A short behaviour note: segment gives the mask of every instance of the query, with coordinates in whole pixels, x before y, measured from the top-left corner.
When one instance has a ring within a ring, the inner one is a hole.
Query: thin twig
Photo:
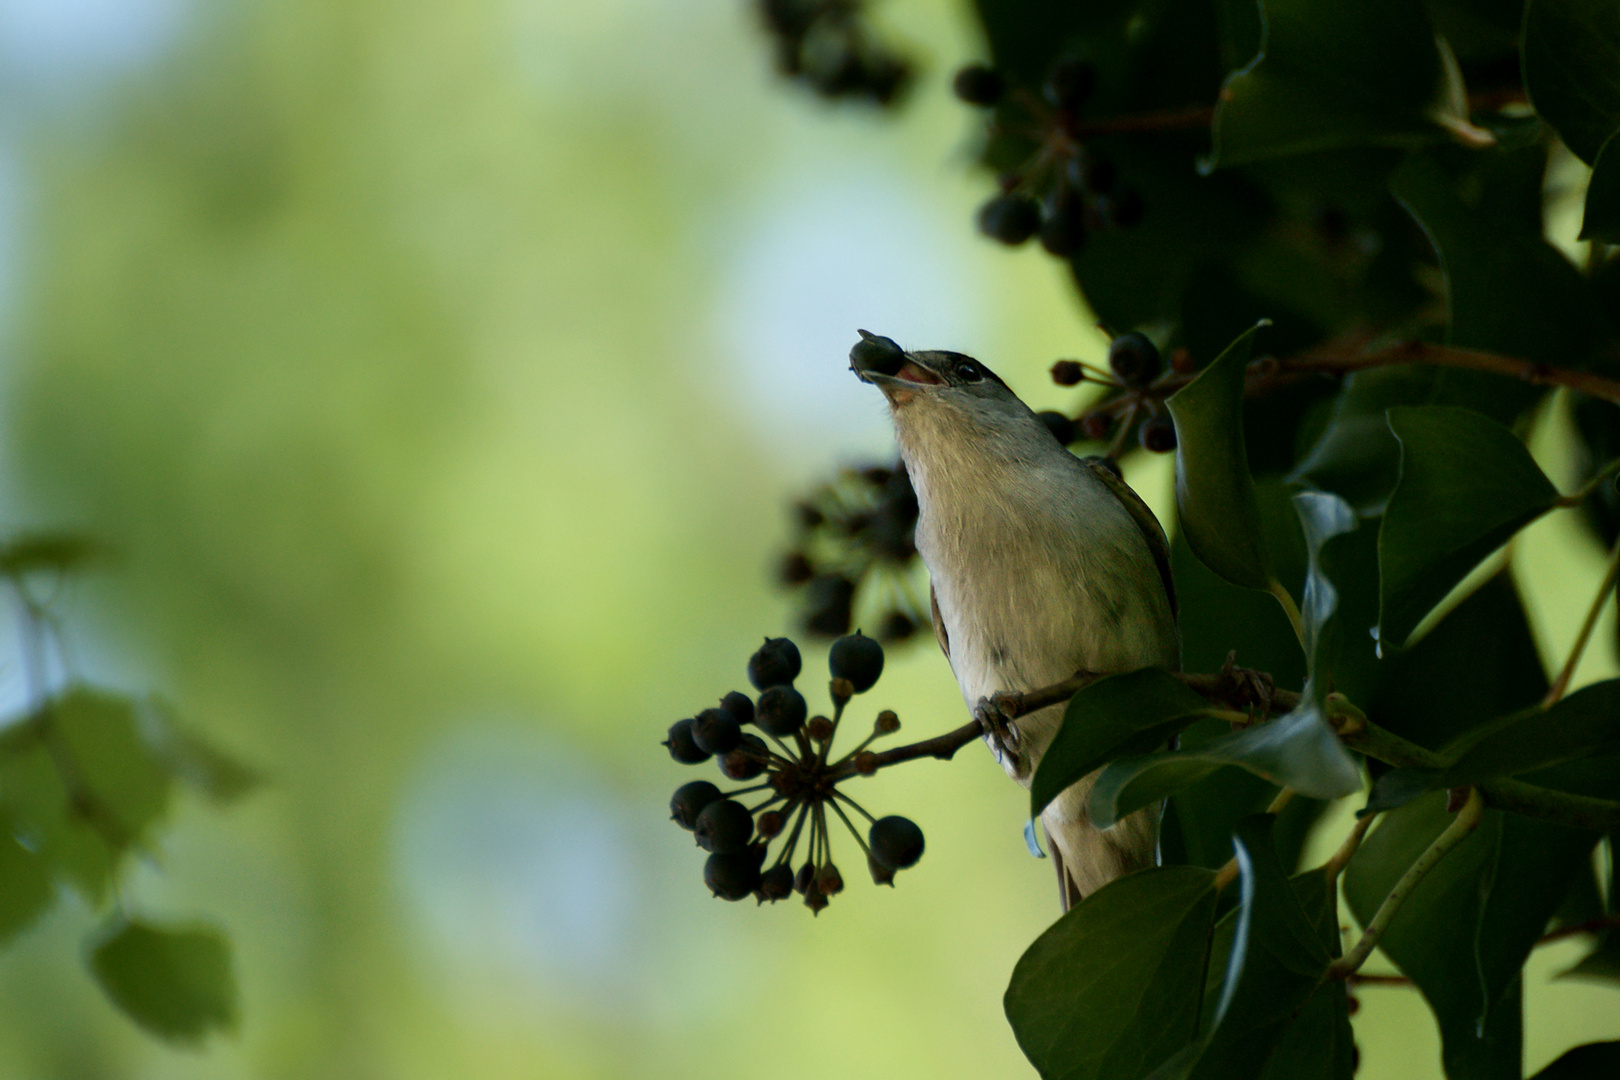
[[[1427,873],[1448,853],[1471,834],[1480,822],[1484,808],[1484,802],[1477,788],[1471,790],[1468,800],[1449,825],[1417,859],[1390,891],[1353,948],[1328,968],[1326,977],[1343,979],[1360,968],[1377,945],[1401,906]]]
[[[1597,933],[1610,929],[1620,927],[1620,914],[1608,914],[1576,924],[1562,927],[1547,933],[1537,940],[1537,946],[1548,944],[1574,936]]]
[[[1559,701],[1566,691],[1590,638],[1599,614],[1614,590],[1616,579],[1620,572],[1620,538],[1618,538],[1611,553],[1604,578],[1587,612],[1579,632],[1564,665],[1543,699],[1542,708],[1549,707]]]
[[[1368,814],[1357,819],[1345,840],[1337,851],[1321,867],[1330,888],[1358,849],[1367,831],[1377,814]]]

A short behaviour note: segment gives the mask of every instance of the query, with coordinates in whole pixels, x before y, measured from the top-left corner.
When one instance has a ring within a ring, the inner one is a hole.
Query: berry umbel
[[[858,632],[836,640],[828,657],[833,715],[806,719],[808,704],[791,682],[801,672],[798,647],[785,638],[768,639],[747,663],[750,680],[763,688],[757,702],[738,692],[727,694],[720,705],[674,725],[666,742],[676,760],[693,764],[717,755],[723,773],[732,780],[760,782],[729,792],[704,779],[680,786],[670,800],[671,816],[709,854],[702,876],[713,895],[734,901],[753,894],[760,902],[782,900],[798,891],[813,912],[819,912],[846,884],[833,859],[832,834],[840,824],[854,837],[876,880],[891,885],[894,871],[913,865],[921,854],[921,832],[904,817],[875,818],[839,787],[851,777],[871,775],[884,765],[940,753],[926,743],[880,754],[867,749],[877,738],[897,732],[901,722],[891,710],[879,711],[869,735],[848,752],[834,758],[830,751],[852,695],[872,689],[881,675],[885,660],[880,643]],[[850,814],[866,819],[872,844]],[[751,807],[742,800],[752,794],[763,798]],[[745,723],[757,728],[765,737],[741,730]]]

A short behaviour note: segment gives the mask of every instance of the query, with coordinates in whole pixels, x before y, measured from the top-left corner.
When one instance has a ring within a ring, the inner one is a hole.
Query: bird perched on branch
[[[1098,674],[1127,672],[1151,665],[1180,668],[1175,600],[1164,533],[1148,507],[1104,462],[1075,457],[995,374],[972,357],[949,351],[906,352],[888,338],[862,332],[850,355],[852,371],[885,394],[920,508],[915,544],[930,573],[934,629],[967,702],[1008,774],[1026,788],[1061,722],[1065,705],[1054,705],[1009,722],[996,710],[995,697],[1049,686],[1083,671]],[[1103,832],[1093,827],[1085,810],[1095,773],[1066,789],[1041,815],[1057,866],[1063,909],[1125,873],[1155,864],[1158,808],[1140,810]]]

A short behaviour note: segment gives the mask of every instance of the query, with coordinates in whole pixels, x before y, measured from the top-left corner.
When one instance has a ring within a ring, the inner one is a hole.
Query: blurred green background
[[[124,879],[119,900],[129,912],[217,921],[232,939],[244,1014],[239,1034],[181,1051],[143,1036],[103,999],[80,965],[81,940],[99,916],[72,898],[0,954],[0,1077],[970,1077],[1031,1075],[1001,1014],[1001,993],[1018,954],[1058,914],[1050,866],[1030,860],[1020,835],[1025,799],[982,750],[883,774],[862,800],[924,826],[929,855],[890,892],[856,883],[816,920],[795,903],[763,909],[709,899],[690,838],[666,821],[668,792],[688,778],[657,745],[667,724],[737,687],[760,634],[790,631],[788,603],[769,586],[791,496],[833,468],[893,454],[881,400],[844,371],[855,327],[982,356],[1039,407],[1059,394],[1041,374],[1056,356],[1099,357],[1103,343],[1057,262],[979,241],[970,220],[987,184],[972,168],[973,120],[946,89],[954,66],[983,52],[964,5],[888,0],[874,16],[924,67],[899,115],[829,105],[776,80],[750,6],[647,0],[366,3],[355,0],[0,0],[0,362],[4,375],[0,503],[7,526],[83,529],[113,554],[58,598],[74,674],[127,691],[162,690],[213,739],[267,773],[271,783],[228,812],[180,800],[155,854]],[[1573,942],[1538,954],[1527,993],[1527,1065],[1534,1069],[1577,1040],[1620,1037],[1620,992],[1552,980],[1581,950]],[[1566,649],[1603,557],[1558,516],[1534,528],[1515,555],[1535,569],[1530,605],[1550,657]],[[1361,993],[1362,1077],[1438,1077],[1437,1038],[1415,991],[1372,987]],[[965,714],[943,658],[922,642],[901,654],[855,717],[892,706],[914,736],[956,726]],[[1130,476],[1165,516],[1169,460],[1135,461]],[[13,709],[22,698],[8,637],[0,693]],[[1593,651],[1581,679],[1616,673],[1612,645]]]

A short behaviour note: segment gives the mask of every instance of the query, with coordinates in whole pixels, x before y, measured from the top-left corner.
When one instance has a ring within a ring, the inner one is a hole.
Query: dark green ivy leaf
[[[1041,759],[1031,785],[1031,816],[1039,816],[1047,804],[1067,787],[1117,757],[1149,751],[1163,745],[1207,709],[1207,702],[1163,668],[1146,668],[1136,672],[1102,678],[1075,694],[1066,708],[1062,727]]]
[[[1216,933],[1225,941],[1224,963],[1210,975],[1220,974],[1220,992],[1206,1036],[1154,1073],[1153,1080],[1244,1080],[1264,1074],[1279,1077],[1349,1077],[1352,1064],[1347,1004],[1342,982],[1323,983],[1322,974],[1337,952],[1338,928],[1335,897],[1320,870],[1289,880],[1278,859],[1272,839],[1273,816],[1262,814],[1244,818],[1232,839],[1240,871],[1240,902]],[[1303,1022],[1308,1025],[1312,1038],[1294,1030]]]
[[[140,1026],[162,1038],[181,1043],[196,1043],[213,1031],[234,1029],[237,1018],[236,988],[231,971],[229,944],[219,932],[207,926],[166,927],[142,921],[115,918],[101,929],[89,945],[88,962],[93,975],[108,997]]]
[[[1440,406],[1391,408],[1388,413],[1389,426],[1401,443],[1400,479],[1390,497],[1379,535],[1380,595],[1379,641],[1395,647],[1404,645],[1421,620],[1478,563],[1536,517],[1557,505],[1560,495],[1537,466],[1526,448],[1507,428],[1473,411]]]
[[[1578,238],[1584,240],[1598,240],[1613,244],[1620,243],[1620,128],[1604,142],[1595,160],[1586,195],[1582,228]]]
[[[1005,996],[1005,1010],[1020,1047],[1045,1080],[1123,1080],[1143,1076],[1196,1035],[1199,997],[1215,903],[1212,872],[1189,867],[1160,867],[1122,877],[1084,899],[1044,932],[1020,958]]]
[[[1523,1026],[1516,981],[1488,1013],[1476,958],[1485,881],[1492,872],[1511,873],[1513,866],[1492,867],[1499,857],[1502,814],[1487,810],[1478,828],[1440,861],[1416,886],[1394,916],[1380,944],[1386,955],[1416,984],[1435,1013],[1441,1032],[1446,1075],[1482,1080],[1520,1080]],[[1433,793],[1386,815],[1369,834],[1344,873],[1344,895],[1353,915],[1365,927],[1398,879],[1451,821],[1442,793]]]
[[[1609,1080],[1620,1075],[1620,1041],[1608,1041],[1577,1046],[1566,1052],[1535,1075],[1531,1080]]]
[[[1105,767],[1093,787],[1087,809],[1094,824],[1103,829],[1129,814],[1199,780],[1225,765],[1238,765],[1272,783],[1314,798],[1330,799],[1349,794],[1360,787],[1360,771],[1336,734],[1314,709],[1303,708],[1280,718],[1217,738],[1196,749],[1123,757]]]
[[[1245,332],[1205,369],[1166,401],[1177,428],[1176,467],[1176,496],[1179,525],[1195,555],[1217,575],[1237,585],[1268,591],[1277,585],[1263,533],[1254,482],[1248,468],[1242,421],[1245,374],[1254,335],[1263,323]]]
[[[1222,91],[1214,123],[1215,148],[1207,168],[1223,167],[1279,156],[1316,152],[1350,146],[1412,147],[1444,136],[1435,119],[1448,103],[1446,74],[1433,29],[1422,5],[1399,0],[1369,0],[1351,5],[1325,0],[1260,0],[1264,29],[1260,54],[1246,67],[1230,76]]]
[[[1522,54],[1524,87],[1536,111],[1555,128],[1573,153],[1592,165],[1605,141],[1620,127],[1620,7],[1611,0],[1530,0],[1525,13]]]
[[[1470,155],[1452,148],[1435,148],[1413,155],[1392,177],[1391,190],[1428,236],[1438,256],[1445,285],[1448,346],[1482,350],[1556,367],[1590,367],[1606,335],[1587,279],[1542,235],[1541,184],[1546,158],[1541,148]],[[1538,397],[1535,388],[1481,372],[1450,371],[1447,382],[1489,380],[1502,392],[1512,390],[1523,406]]]

